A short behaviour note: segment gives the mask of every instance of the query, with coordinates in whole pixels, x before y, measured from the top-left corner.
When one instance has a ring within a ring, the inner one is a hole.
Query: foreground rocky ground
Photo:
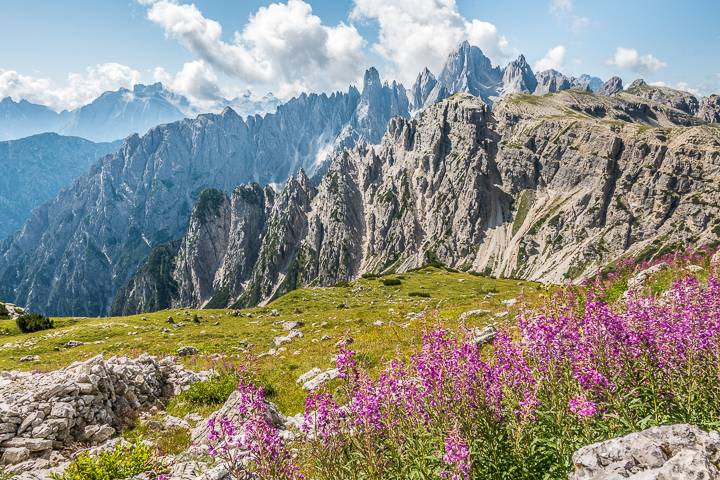
[[[0,444],[1,462],[7,466],[6,472],[15,473],[57,466],[67,461],[66,453],[78,446],[95,447],[102,444],[121,429],[130,425],[134,417],[144,412],[152,413],[161,411],[169,398],[180,393],[194,382],[205,380],[212,374],[206,371],[195,373],[175,363],[172,358],[159,359],[146,353],[135,359],[124,356],[105,359],[99,355],[83,362],[75,362],[68,367],[48,373],[28,372],[3,372],[0,381]]]

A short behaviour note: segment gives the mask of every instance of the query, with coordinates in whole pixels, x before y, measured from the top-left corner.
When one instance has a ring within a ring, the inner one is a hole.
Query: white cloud
[[[116,90],[122,87],[130,89],[136,84],[140,82],[140,73],[126,66],[115,63],[106,63],[91,67],[87,67],[85,74],[73,73],[68,75],[67,86],[59,87],[50,79],[22,75],[13,70],[0,70],[0,98],[11,97],[15,102],[24,99],[30,102],[48,106],[52,109],[58,111],[65,109],[71,110],[90,103],[105,91]]]
[[[162,82],[164,86],[176,93],[185,96],[193,105],[206,110],[213,108],[223,97],[221,90],[218,86],[218,77],[204,61],[192,61],[194,62],[185,63],[183,69],[173,77],[169,74],[161,67],[157,67],[154,72],[154,77],[155,81]]]
[[[562,72],[565,66],[566,50],[564,46],[560,45],[549,50],[544,57],[533,65],[533,72],[541,72],[546,70],[553,69]]]
[[[175,0],[137,0],[148,6],[147,18],[162,27],[167,37],[176,39],[190,50],[202,61],[216,72],[239,78],[251,83],[263,83],[278,82],[280,86],[279,96],[286,98],[304,91],[324,90],[330,88],[346,88],[347,84],[357,81],[362,75],[366,58],[362,51],[364,40],[353,26],[342,23],[331,27],[323,25],[319,17],[312,15],[312,7],[301,0],[289,0],[286,4],[276,3],[260,8],[255,15],[251,15],[242,32],[235,32],[231,44],[222,40],[222,26],[216,21],[205,18],[202,13],[194,4],[188,5],[180,4]]]
[[[700,95],[700,89],[698,88],[691,88],[689,84],[685,82],[678,82],[676,85],[676,89],[680,90],[685,91],[694,95]]]
[[[664,87],[668,86],[665,82],[661,81],[654,81],[656,82],[651,82],[647,85],[653,86],[657,86]],[[628,88],[630,84],[628,84],[624,87],[627,89]]]
[[[351,13],[351,19],[375,21],[379,28],[379,41],[372,46],[372,50],[391,63],[389,73],[395,75],[404,85],[411,85],[423,68],[427,67],[437,75],[441,70],[448,54],[465,40],[479,47],[488,58],[496,65],[510,58],[515,52],[509,49],[507,39],[500,35],[495,25],[475,19],[469,22],[458,13],[455,0],[354,0],[355,6]]]
[[[550,4],[550,13],[557,17],[561,17],[565,16],[575,9],[572,0],[553,0]]]
[[[622,47],[617,47],[616,53],[614,59],[608,61],[607,63],[642,74],[651,74],[662,68],[669,66],[667,64],[662,62],[650,54],[640,57],[636,49],[629,49]]]
[[[590,23],[589,18],[583,17],[573,16],[574,18],[573,24],[570,29],[573,33],[578,34],[582,33],[585,29]]]

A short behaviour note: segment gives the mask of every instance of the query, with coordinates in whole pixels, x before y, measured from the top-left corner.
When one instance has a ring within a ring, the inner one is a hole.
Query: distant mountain
[[[14,102],[9,96],[0,102],[0,140],[13,140],[40,133],[55,132],[63,135],[78,136],[97,142],[112,141],[136,133],[143,135],[151,128],[160,124],[173,122],[186,117],[193,117],[209,111],[196,108],[184,97],[171,92],[160,83],[150,85],[135,85],[132,90],[122,88],[117,91],[106,92],[89,104],[72,111],[55,112],[47,107],[30,103],[25,100]],[[234,100],[222,100],[208,110],[217,114],[228,105],[241,116],[257,115],[275,111],[281,102],[270,93],[261,99],[255,99],[247,92]]]
[[[65,122],[71,117],[69,111],[64,111],[59,114],[45,106],[33,104],[25,100],[20,100],[20,102],[14,102],[9,96],[0,101],[0,140],[5,140],[16,139],[40,133],[56,131],[60,130]]]
[[[4,238],[19,229],[32,214],[34,209],[44,202],[55,197],[62,188],[69,187],[74,179],[86,171],[99,157],[117,151],[123,140],[107,143],[94,143],[81,138],[60,136],[54,133],[45,133],[17,140],[0,142],[0,210],[0,238]]]
[[[258,115],[262,115],[268,113],[274,113],[282,102],[271,93],[270,93],[259,99],[255,99],[249,90],[232,100],[222,102],[223,107],[230,107],[239,115],[243,117]]]
[[[604,82],[600,78],[596,77],[592,77],[586,74],[583,74],[578,78],[579,82],[588,84],[588,85],[592,91],[596,92]]]
[[[173,122],[186,116],[163,96],[163,89],[160,83],[148,86],[135,85],[133,91],[122,88],[115,92],[106,92],[91,103],[73,111],[70,120],[61,128],[61,133],[74,136],[78,136],[96,141],[107,141],[125,137],[131,133],[137,132],[143,134],[155,125]]]

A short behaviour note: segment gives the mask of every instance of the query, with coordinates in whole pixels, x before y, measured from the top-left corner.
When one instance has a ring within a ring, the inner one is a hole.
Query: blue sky
[[[57,109],[78,107],[105,91],[159,80],[202,107],[222,97],[233,97],[249,87],[258,95],[271,91],[286,99],[303,91],[328,92],[359,82],[365,69],[375,65],[386,80],[398,79],[408,87],[424,65],[439,74],[445,54],[465,39],[481,47],[496,65],[504,66],[522,52],[535,69],[555,68],[568,75],[588,74],[606,79],[618,74],[626,84],[640,77],[699,94],[720,93],[720,1],[623,0],[590,1],[578,0],[333,0],[288,0],[272,4],[268,1],[172,0],[23,0],[0,0],[0,97],[22,98]]]

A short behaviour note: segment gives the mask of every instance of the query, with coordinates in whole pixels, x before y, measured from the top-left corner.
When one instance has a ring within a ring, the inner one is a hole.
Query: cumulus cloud
[[[311,91],[345,87],[361,78],[366,58],[362,51],[364,40],[353,26],[341,22],[335,26],[324,26],[318,16],[313,15],[311,6],[301,0],[289,0],[286,4],[276,3],[260,8],[255,15],[251,15],[242,32],[235,32],[231,43],[222,40],[222,27],[219,22],[205,18],[200,10],[193,4],[181,4],[174,0],[137,0],[148,7],[147,18],[162,27],[167,37],[176,39],[196,55],[198,59],[215,71],[253,83],[279,82],[280,87],[279,96],[286,98],[302,91]]]
[[[90,103],[105,91],[116,90],[122,87],[130,89],[139,82],[141,77],[140,73],[126,66],[116,63],[106,63],[92,67],[88,67],[85,73],[72,73],[68,75],[67,86],[58,86],[50,79],[22,75],[13,70],[0,70],[0,98],[10,97],[15,101],[26,100],[30,102],[48,106],[52,109],[58,111],[65,109],[71,110]]]
[[[164,86],[176,93],[185,96],[193,105],[207,110],[213,108],[223,97],[223,93],[218,85],[218,77],[204,61],[200,60],[187,63],[185,63],[183,69],[174,76],[170,75],[161,67],[157,67],[154,72],[154,77],[155,81],[162,82]]]
[[[562,72],[565,66],[566,50],[564,46],[560,45],[549,50],[544,57],[533,65],[533,71],[540,72],[547,70],[552,69]]]
[[[666,63],[662,62],[650,54],[642,56],[639,55],[636,49],[629,49],[622,47],[617,47],[614,59],[608,61],[607,63],[611,65],[615,65],[621,68],[630,70],[642,74],[651,74],[660,69],[668,66]]]
[[[509,49],[507,40],[500,34],[494,25],[476,19],[469,21],[459,14],[454,0],[354,0],[355,5],[350,17],[355,20],[377,22],[379,29],[379,41],[372,46],[372,50],[390,63],[389,73],[395,75],[403,84],[410,85],[425,66],[438,75],[441,70],[448,54],[465,40],[479,47],[496,65],[510,58],[515,52]]]

